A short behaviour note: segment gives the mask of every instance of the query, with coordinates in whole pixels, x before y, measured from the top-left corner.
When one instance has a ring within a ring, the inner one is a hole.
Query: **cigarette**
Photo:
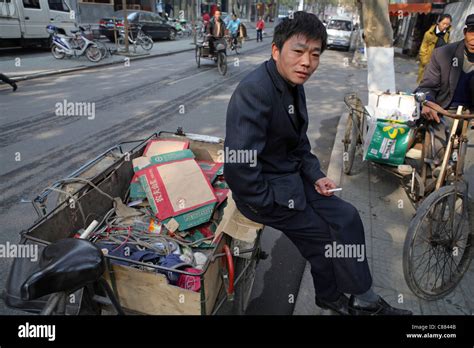
[[[340,191],[343,189],[341,188],[333,188],[335,189],[330,189],[326,191],[328,192],[333,192]]]

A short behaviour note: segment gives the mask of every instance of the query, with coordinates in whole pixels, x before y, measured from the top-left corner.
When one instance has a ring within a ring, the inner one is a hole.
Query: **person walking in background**
[[[17,89],[17,84],[12,80],[5,75],[1,73],[0,74],[0,80],[10,85],[13,89],[13,91],[16,91]]]
[[[430,61],[431,56],[434,49],[445,45],[449,43],[450,27],[451,27],[452,19],[451,15],[447,14],[442,14],[437,23],[430,28],[427,32],[425,32],[419,53],[419,57],[420,61],[417,82],[418,85],[421,81],[424,73],[425,67]]]
[[[262,33],[265,25],[262,17],[259,17],[259,18],[256,24],[257,36],[257,42],[262,41],[263,39]]]

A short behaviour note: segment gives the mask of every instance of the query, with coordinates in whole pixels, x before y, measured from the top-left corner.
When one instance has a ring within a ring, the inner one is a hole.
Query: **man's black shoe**
[[[13,93],[14,92],[16,91],[18,87],[16,83],[14,81],[11,85],[13,89]]]
[[[340,314],[341,315],[349,315],[349,307],[348,309],[349,302],[349,298],[343,294],[341,294],[339,298],[335,301],[332,302],[317,298],[316,299],[316,305],[321,308],[324,309],[329,309],[334,311]]]
[[[355,296],[351,295],[349,302],[349,313],[352,315],[412,315],[413,313],[408,310],[399,309],[391,306],[380,296],[377,302],[367,305],[360,302]]]

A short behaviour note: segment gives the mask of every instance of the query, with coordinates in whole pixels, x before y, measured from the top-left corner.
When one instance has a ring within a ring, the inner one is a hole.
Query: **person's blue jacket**
[[[235,19],[237,20],[230,20],[228,24],[227,25],[227,29],[231,32],[229,33],[234,34],[238,33],[238,31],[240,24],[240,19]]]

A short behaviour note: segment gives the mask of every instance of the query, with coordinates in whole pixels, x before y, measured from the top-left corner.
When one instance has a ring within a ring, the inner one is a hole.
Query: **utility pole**
[[[194,0],[192,0],[191,8],[192,10],[192,22],[191,22],[193,33],[193,42],[195,46],[197,44],[197,42],[196,23],[198,7],[198,1]]]
[[[124,17],[124,22],[123,20],[124,28],[124,32],[125,36],[124,40],[125,42],[125,53],[129,53],[129,46],[128,19],[127,11],[126,0],[122,0],[123,13]]]
[[[298,11],[303,11],[304,9],[304,0],[299,0]]]
[[[389,0],[359,0],[362,4],[362,16],[365,40],[367,47],[368,81],[369,99],[371,94],[378,92],[390,90],[392,92],[396,92],[394,62],[393,33],[389,18]]]

